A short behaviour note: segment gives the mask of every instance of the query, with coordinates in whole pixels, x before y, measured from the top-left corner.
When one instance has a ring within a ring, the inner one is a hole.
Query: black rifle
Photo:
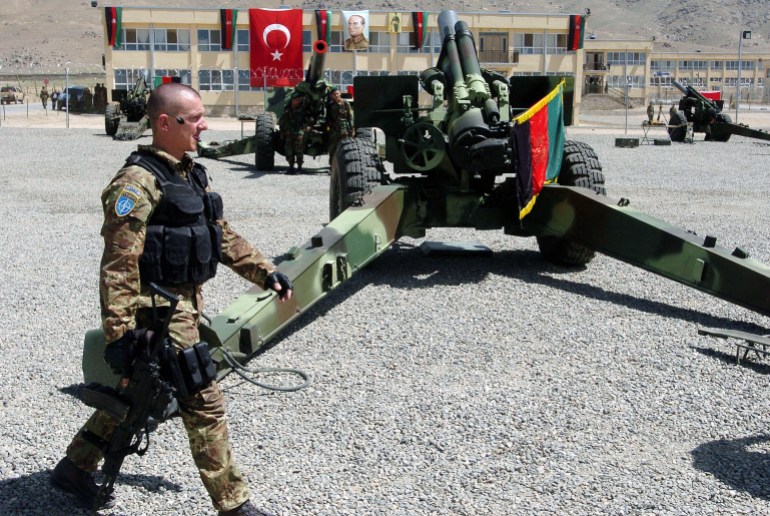
[[[151,282],[150,289],[152,297],[153,311],[152,335],[145,349],[140,350],[131,367],[131,372],[127,379],[123,378],[117,389],[116,396],[111,396],[108,401],[103,394],[101,406],[115,417],[118,424],[109,442],[103,449],[104,459],[102,470],[105,478],[94,500],[94,510],[98,511],[111,495],[119,471],[126,456],[135,453],[141,456],[146,452],[149,445],[148,421],[151,417],[161,421],[167,408],[174,398],[174,390],[171,384],[162,377],[160,359],[161,353],[167,345],[168,328],[179,298]],[[159,320],[155,299],[157,294],[169,301],[170,305],[163,321]],[[145,446],[141,448],[142,441],[146,438]]]

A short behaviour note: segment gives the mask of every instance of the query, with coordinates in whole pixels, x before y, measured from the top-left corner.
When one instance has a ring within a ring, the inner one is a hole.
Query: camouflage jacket
[[[101,200],[105,216],[101,232],[104,242],[104,248],[100,267],[100,303],[103,329],[107,343],[119,338],[128,330],[134,328],[136,310],[151,307],[152,303],[147,287],[140,283],[139,260],[144,248],[147,223],[161,199],[161,191],[153,174],[145,169],[135,165],[122,168],[102,193]],[[273,264],[232,229],[224,219],[216,222],[223,230],[221,262],[246,279],[263,287],[267,275],[275,269]],[[167,288],[180,297],[178,310],[199,314],[203,309],[201,285],[190,284]],[[192,168],[194,161],[187,155],[180,161],[153,146],[140,145],[139,150],[148,151],[167,162],[184,178]],[[157,299],[159,305],[168,304],[162,299]]]
[[[354,133],[354,129],[352,113],[352,110],[349,103],[343,101],[342,103],[332,102],[329,108],[327,120],[331,134],[338,136],[352,136]]]
[[[290,104],[286,106],[286,107],[278,123],[282,131],[295,133],[303,131],[312,125],[312,120],[308,113],[306,108],[302,105],[295,109],[292,109]]]

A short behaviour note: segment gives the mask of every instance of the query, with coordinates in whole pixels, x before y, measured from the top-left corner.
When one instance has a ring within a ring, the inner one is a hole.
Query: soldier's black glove
[[[123,376],[127,375],[136,357],[146,348],[146,345],[152,337],[153,332],[146,329],[140,329],[136,330],[129,330],[120,338],[106,345],[104,353],[104,360],[110,367],[114,373]]]
[[[267,287],[277,292],[281,301],[285,300],[289,298],[293,289],[293,285],[287,276],[283,272],[275,271],[267,275],[265,283]],[[281,287],[277,289],[277,285]]]

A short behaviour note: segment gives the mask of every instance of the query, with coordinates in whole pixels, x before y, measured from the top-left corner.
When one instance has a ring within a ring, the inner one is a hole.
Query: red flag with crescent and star
[[[293,86],[304,79],[304,72],[302,56],[302,9],[249,9],[250,29],[250,83],[252,87],[275,86]]]

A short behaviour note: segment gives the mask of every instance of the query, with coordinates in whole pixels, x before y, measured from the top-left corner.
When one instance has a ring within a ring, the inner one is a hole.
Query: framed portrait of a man
[[[347,37],[344,42],[344,49],[349,51],[358,50],[366,50],[369,46],[369,11],[343,11],[344,24],[345,24]]]

